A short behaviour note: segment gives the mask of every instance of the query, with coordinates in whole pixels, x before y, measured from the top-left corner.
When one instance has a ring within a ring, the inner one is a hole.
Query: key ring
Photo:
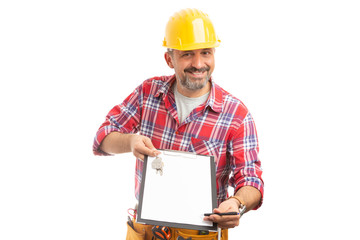
[[[133,217],[135,219],[136,219],[137,211],[136,209],[131,208],[130,207],[127,211],[129,215]],[[132,214],[131,212],[132,210]]]

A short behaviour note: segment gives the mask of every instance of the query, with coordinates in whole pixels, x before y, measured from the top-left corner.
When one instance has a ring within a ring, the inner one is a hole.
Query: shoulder
[[[224,113],[230,113],[232,114],[241,120],[245,118],[249,111],[245,104],[237,97],[225,90],[217,84],[213,83],[216,90],[215,89],[216,93],[217,96],[221,96],[222,105],[222,109]]]
[[[146,80],[139,86],[142,90],[143,91],[149,94],[156,95],[160,92],[164,92],[168,90],[168,89],[171,85],[174,75],[170,76],[158,76],[150,78]]]
[[[143,82],[143,85],[153,85],[161,87],[161,86],[165,85],[170,82],[173,76],[173,75],[169,76],[157,76],[147,79]]]

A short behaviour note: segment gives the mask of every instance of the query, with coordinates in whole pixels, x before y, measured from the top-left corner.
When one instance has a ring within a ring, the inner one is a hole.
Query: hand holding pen
[[[226,200],[221,203],[218,207],[218,208],[213,209],[213,213],[210,213],[205,215],[203,220],[205,221],[209,221],[214,222],[218,224],[218,227],[225,229],[226,228],[233,228],[239,225],[240,221],[240,217],[238,205],[236,201],[230,200]]]
[[[221,212],[223,213],[218,212],[215,212],[211,213],[205,213],[204,216],[209,216],[214,214],[220,216],[225,216],[234,215],[238,215],[241,213],[237,212]]]

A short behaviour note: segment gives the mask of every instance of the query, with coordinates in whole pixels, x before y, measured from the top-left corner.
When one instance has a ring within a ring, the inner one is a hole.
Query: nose
[[[192,67],[194,67],[198,69],[202,68],[204,65],[204,64],[201,54],[197,53],[195,54],[194,55],[192,61]]]

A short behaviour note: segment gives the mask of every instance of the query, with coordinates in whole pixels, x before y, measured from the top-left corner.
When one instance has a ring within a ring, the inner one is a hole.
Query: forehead
[[[213,52],[216,50],[213,48],[205,48],[203,49],[186,50],[179,50],[173,49],[174,52],[178,54],[187,53],[193,53],[202,52],[209,51]]]

